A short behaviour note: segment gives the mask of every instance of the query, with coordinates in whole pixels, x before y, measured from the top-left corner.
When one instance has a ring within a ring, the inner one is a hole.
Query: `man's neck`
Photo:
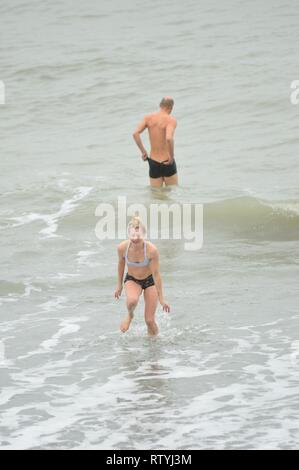
[[[167,109],[160,108],[160,113],[165,115],[169,115],[171,111],[165,110]]]

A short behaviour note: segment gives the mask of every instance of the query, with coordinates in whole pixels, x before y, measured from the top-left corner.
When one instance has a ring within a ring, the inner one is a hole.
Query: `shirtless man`
[[[146,115],[138,126],[133,134],[134,139],[142,154],[142,159],[149,162],[149,171],[150,183],[152,187],[160,187],[164,185],[178,185],[178,180],[176,164],[174,157],[174,134],[177,123],[176,119],[170,115],[173,108],[174,102],[172,98],[167,96],[162,99],[160,105],[160,111]],[[151,148],[150,159],[146,150],[143,145],[140,135],[146,128],[148,129]]]

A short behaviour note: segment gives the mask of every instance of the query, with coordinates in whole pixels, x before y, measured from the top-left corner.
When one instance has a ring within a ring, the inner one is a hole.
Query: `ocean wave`
[[[87,59],[83,61],[79,61],[74,59],[73,61],[48,64],[44,64],[32,65],[28,66],[25,64],[20,65],[19,68],[11,72],[11,76],[16,78],[20,77],[24,79],[24,77],[33,78],[33,77],[38,78],[56,79],[64,74],[67,75],[71,73],[75,73],[81,71],[83,67],[96,67],[94,68],[102,67],[112,67],[117,65],[117,62],[112,59],[107,59],[101,56],[97,56]]]
[[[57,212],[49,214],[31,213],[26,214],[18,217],[13,217],[9,219],[15,222],[11,227],[17,227],[32,223],[33,222],[41,220],[46,224],[46,228],[43,228],[39,233],[45,238],[58,236],[56,233],[58,226],[58,222],[77,208],[79,202],[83,199],[92,191],[93,187],[80,187],[76,188],[75,192],[71,198],[63,201],[60,208]]]
[[[268,201],[252,196],[243,196],[204,204],[204,230],[210,231],[221,230],[232,235],[252,239],[286,241],[299,240],[299,201]]]
[[[0,296],[8,296],[14,299],[29,297],[31,294],[31,292],[41,292],[43,288],[39,285],[36,285],[25,279],[24,282],[14,282],[6,280],[0,280]]]

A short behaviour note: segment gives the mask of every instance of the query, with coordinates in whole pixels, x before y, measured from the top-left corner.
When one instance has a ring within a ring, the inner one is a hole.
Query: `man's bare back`
[[[150,144],[151,146],[150,157],[155,160],[161,162],[165,162],[165,160],[171,160],[173,156],[171,156],[167,143],[167,137],[173,137],[173,133],[176,126],[176,119],[162,111],[161,111],[145,116],[145,117],[149,134]]]
[[[170,115],[173,105],[173,100],[169,97],[164,97],[161,102],[159,111],[145,116],[141,122],[137,127],[133,135],[135,141],[142,153],[143,160],[148,160],[150,167],[150,181],[152,186],[162,186],[164,181],[168,185],[178,184],[176,165],[174,158],[174,134],[177,123],[175,118]],[[146,128],[148,129],[151,149],[150,152],[150,160],[146,150],[143,145],[140,135]]]

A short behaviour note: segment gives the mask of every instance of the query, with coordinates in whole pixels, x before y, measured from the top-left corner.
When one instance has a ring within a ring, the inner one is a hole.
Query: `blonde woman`
[[[126,296],[126,304],[128,312],[121,322],[120,328],[122,332],[126,332],[129,328],[134,316],[134,311],[138,303],[140,296],[143,291],[145,306],[144,316],[149,335],[154,336],[158,334],[158,327],[155,320],[155,314],[158,302],[159,301],[165,312],[170,312],[170,306],[165,302],[163,294],[161,277],[159,269],[159,253],[155,245],[145,239],[145,228],[139,217],[133,217],[129,224],[128,229],[129,239],[118,244],[118,284],[115,293],[115,298],[119,299],[121,295],[123,287],[123,279],[125,267],[127,263],[128,271],[124,280]]]

